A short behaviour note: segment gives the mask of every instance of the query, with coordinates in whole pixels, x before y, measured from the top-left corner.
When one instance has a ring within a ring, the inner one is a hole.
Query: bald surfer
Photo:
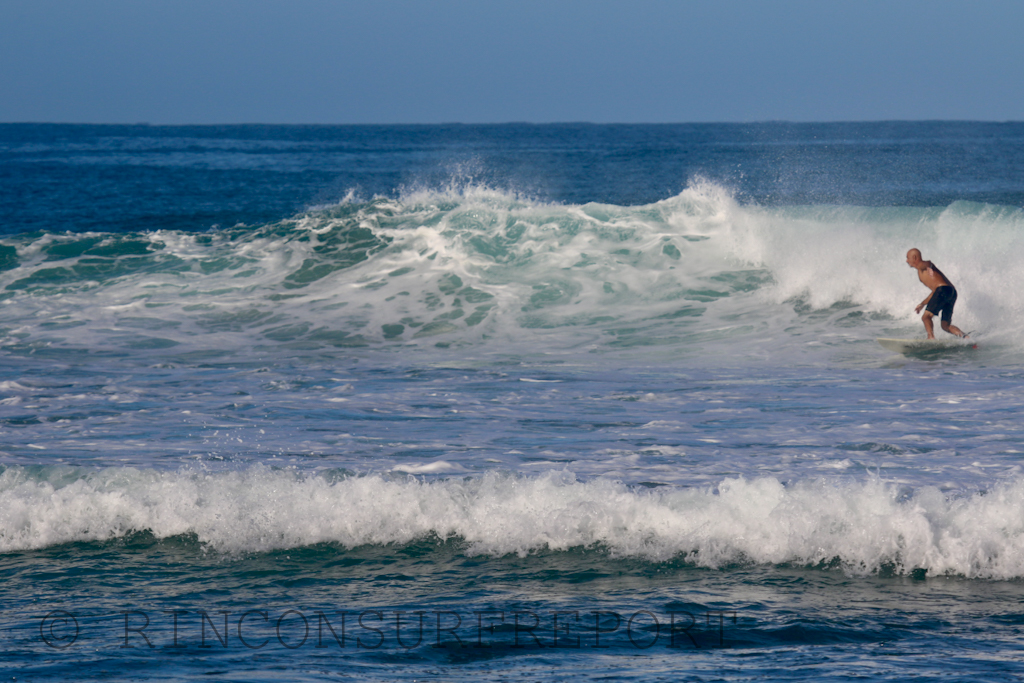
[[[933,263],[922,258],[920,250],[912,247],[907,253],[906,261],[909,266],[917,270],[920,281],[931,290],[930,295],[915,308],[915,313],[920,313],[923,307],[925,310],[922,319],[929,340],[935,338],[932,319],[936,314],[940,314],[941,328],[945,331],[958,337],[964,338],[968,335],[951,323],[952,313],[957,297],[956,289],[949,280]]]

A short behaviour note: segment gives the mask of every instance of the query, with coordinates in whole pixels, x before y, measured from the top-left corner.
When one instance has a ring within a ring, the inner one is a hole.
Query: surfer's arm
[[[920,313],[923,308],[929,303],[931,298],[934,293],[934,289],[915,309],[915,313]]]

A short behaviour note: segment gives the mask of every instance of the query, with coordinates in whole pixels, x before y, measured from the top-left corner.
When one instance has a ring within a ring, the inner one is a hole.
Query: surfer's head
[[[916,248],[911,248],[907,253],[906,258],[906,262],[912,267],[916,267],[922,260],[921,252]]]

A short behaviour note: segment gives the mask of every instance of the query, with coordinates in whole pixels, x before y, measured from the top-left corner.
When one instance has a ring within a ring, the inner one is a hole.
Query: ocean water
[[[1024,123],[907,123],[618,126],[550,125],[325,127],[253,126],[200,127],[0,125],[0,670],[8,680],[496,680],[874,680],[1011,681],[1024,675],[1024,274]],[[915,357],[890,353],[874,338],[924,336],[914,307],[927,293],[903,259],[912,246],[937,263],[960,290],[953,322],[972,333],[972,343]]]

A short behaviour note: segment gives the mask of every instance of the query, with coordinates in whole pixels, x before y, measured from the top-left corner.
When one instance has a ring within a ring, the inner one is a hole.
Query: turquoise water
[[[1020,674],[1021,578],[1024,574],[1021,300],[1015,256],[1021,245],[1020,124],[905,124],[735,126],[223,127],[204,128],[0,126],[4,227],[0,248],[0,479],[1,669],[18,679],[269,680],[566,679],[583,675],[629,680],[868,679],[1015,680]],[[874,338],[924,336],[913,308],[926,294],[902,258],[915,245],[959,287],[955,324],[975,332],[976,347],[913,358],[889,353]]]

